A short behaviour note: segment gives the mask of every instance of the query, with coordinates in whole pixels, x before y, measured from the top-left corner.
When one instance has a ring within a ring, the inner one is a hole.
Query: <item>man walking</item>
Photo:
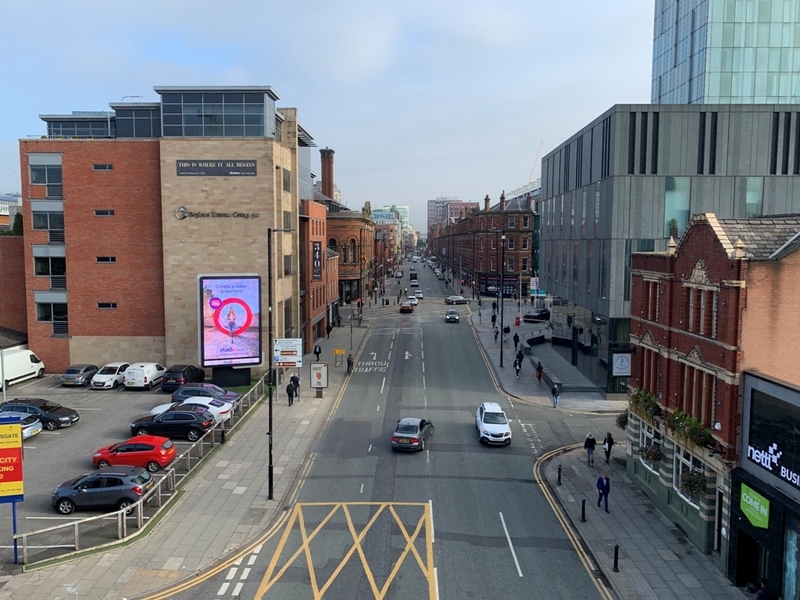
[[[516,331],[513,337],[514,345],[514,350],[516,351],[520,340],[519,336],[517,332]]]
[[[541,383],[543,372],[543,366],[540,360],[538,363],[536,367],[536,377],[538,382]]]
[[[319,362],[322,349],[320,345],[316,344],[314,348],[314,352],[313,352],[315,356],[316,362]],[[330,329],[330,325],[328,325],[329,330]]]
[[[295,389],[294,385],[290,382],[289,382],[286,387],[286,391],[288,398],[288,406],[292,407],[294,401]]]
[[[326,327],[327,338],[329,339],[330,338],[330,334],[332,330],[332,327],[330,323],[328,323]]]
[[[521,367],[521,360],[518,358],[516,358],[513,365],[516,373],[516,377],[518,380]]]
[[[601,501],[604,501],[605,512],[608,513],[608,498],[610,491],[610,481],[605,471],[597,480],[598,499],[597,506],[600,507]]]
[[[557,408],[557,406],[559,399],[560,394],[559,389],[557,384],[554,384],[554,385],[551,391],[553,402],[553,408]]]
[[[351,375],[353,367],[354,360],[351,353],[349,353],[347,359],[347,375]]]
[[[588,433],[584,444],[584,448],[587,453],[587,466],[593,466],[593,455],[596,445],[596,441],[592,434]]]
[[[294,397],[299,400],[299,388],[300,382],[298,374],[295,373],[291,376],[290,381],[291,384],[294,388]]]

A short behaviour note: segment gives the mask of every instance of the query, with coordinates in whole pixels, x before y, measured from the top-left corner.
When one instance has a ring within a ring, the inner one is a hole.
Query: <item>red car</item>
[[[176,457],[176,448],[173,442],[168,438],[150,435],[139,435],[124,442],[120,442],[100,449],[93,455],[93,463],[98,469],[114,465],[124,465],[145,468],[150,472],[155,472],[166,467]]]
[[[400,306],[399,312],[403,313],[405,312],[409,313],[413,313],[414,306],[409,302],[407,301],[403,302]]]

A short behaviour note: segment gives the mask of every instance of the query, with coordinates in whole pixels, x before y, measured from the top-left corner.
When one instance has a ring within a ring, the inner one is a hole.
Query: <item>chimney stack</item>
[[[527,209],[531,210],[531,204],[532,204],[530,192],[529,191],[526,195],[526,205]]]
[[[506,208],[506,201],[504,193],[504,190],[503,190],[500,197],[500,204],[499,209],[501,212],[505,212]]]
[[[332,199],[334,196],[334,184],[333,161],[334,150],[327,147],[320,150],[321,160],[321,169],[322,183],[321,181],[322,192],[325,196]]]
[[[487,212],[490,210],[490,199],[488,195],[488,193],[485,197],[484,202],[484,211]]]

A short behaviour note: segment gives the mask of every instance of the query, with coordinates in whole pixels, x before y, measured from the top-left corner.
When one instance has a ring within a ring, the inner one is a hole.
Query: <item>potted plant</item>
[[[616,423],[617,427],[623,430],[627,428],[629,418],[627,410],[623,410],[617,415],[616,419]]]
[[[648,462],[654,463],[662,461],[664,457],[664,453],[660,446],[653,444],[648,446],[644,446],[640,449],[640,453],[643,458]]]
[[[683,474],[680,479],[680,488],[683,493],[691,497],[695,497],[704,493],[706,484],[706,478],[699,469],[693,469],[692,470]]]
[[[677,240],[678,236],[678,223],[675,218],[671,218],[668,222],[669,236],[676,240]]]

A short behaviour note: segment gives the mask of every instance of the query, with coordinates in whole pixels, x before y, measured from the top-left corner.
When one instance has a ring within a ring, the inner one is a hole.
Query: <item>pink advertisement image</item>
[[[199,276],[199,286],[201,311],[200,318],[200,350],[202,366],[244,366],[262,364],[262,355],[260,312],[261,308],[260,295],[261,278],[257,276],[239,275],[227,275],[213,276]]]

